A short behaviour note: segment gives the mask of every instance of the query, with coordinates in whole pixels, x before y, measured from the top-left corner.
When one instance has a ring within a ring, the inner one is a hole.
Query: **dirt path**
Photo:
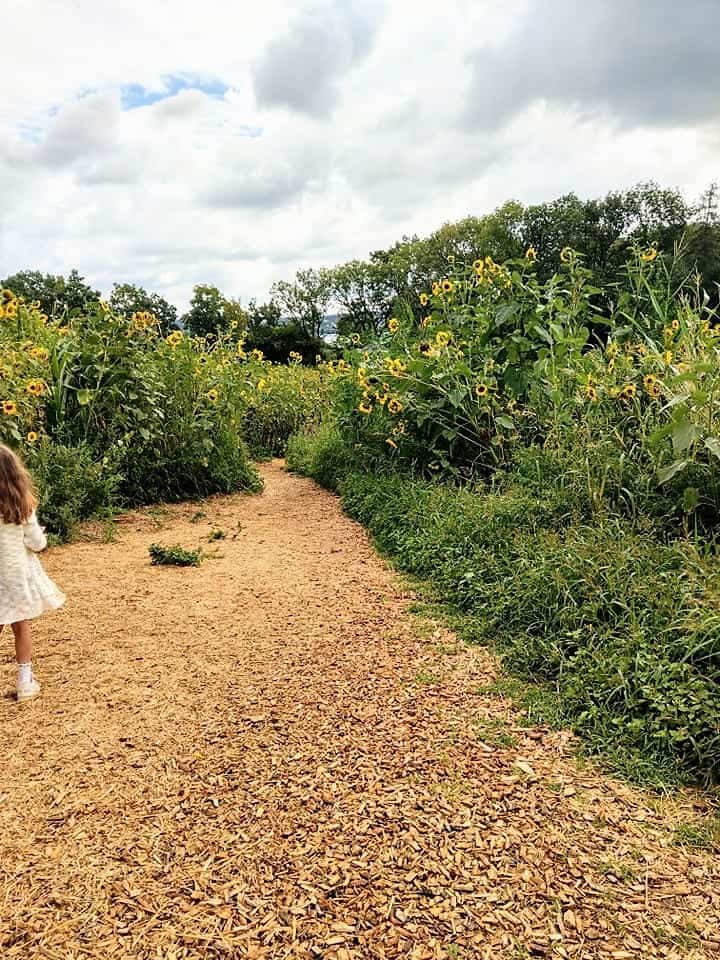
[[[459,646],[446,632],[427,630],[408,611],[402,584],[374,554],[361,528],[342,516],[336,499],[273,464],[264,468],[265,495],[214,499],[193,524],[194,505],[124,517],[115,543],[86,542],[51,552],[46,565],[72,598],[69,606],[39,625],[38,667],[46,686],[42,700],[19,708],[9,696],[0,699],[0,957],[8,958],[322,958],[326,960],[561,957],[571,958],[710,957],[720,953],[720,866],[710,855],[673,846],[673,818],[692,816],[692,797],[678,810],[575,764],[561,735],[520,728],[507,703],[481,691],[495,675],[491,656]],[[147,551],[152,541],[193,546],[217,527],[229,533],[200,569],[151,568]],[[6,637],[5,686],[13,679]]]

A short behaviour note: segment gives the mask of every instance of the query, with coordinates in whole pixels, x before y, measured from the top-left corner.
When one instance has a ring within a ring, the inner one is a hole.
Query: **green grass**
[[[720,854],[720,811],[701,820],[682,823],[676,826],[674,834],[674,842],[679,846],[687,847],[704,850]]]

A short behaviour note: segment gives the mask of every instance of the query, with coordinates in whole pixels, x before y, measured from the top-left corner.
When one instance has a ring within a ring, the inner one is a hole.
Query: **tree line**
[[[697,203],[689,203],[680,192],[648,181],[623,191],[613,191],[600,199],[583,200],[572,193],[553,201],[528,206],[510,200],[491,213],[445,224],[428,237],[406,236],[389,248],[373,251],[366,260],[353,260],[333,267],[298,269],[293,281],[275,282],[265,303],[251,300],[245,305],[211,285],[196,285],[187,312],[182,315],[163,297],[131,283],[115,283],[108,302],[112,310],[125,313],[152,311],[166,333],[180,326],[197,335],[215,335],[219,331],[244,331],[249,347],[261,349],[270,360],[284,361],[293,350],[309,361],[327,348],[322,338],[323,322],[331,309],[338,313],[338,333],[380,333],[401,302],[416,305],[420,294],[448,272],[450,262],[470,262],[488,254],[498,261],[522,257],[530,246],[536,250],[539,279],[546,280],[555,272],[562,248],[568,246],[580,252],[604,289],[620,284],[630,248],[637,243],[655,248],[674,259],[676,270],[685,275],[696,271],[709,298],[717,304],[720,279],[720,220],[717,185],[712,184]],[[75,269],[65,278],[27,270],[6,278],[1,284],[30,300],[39,301],[48,317],[74,316],[97,304],[100,296]]]

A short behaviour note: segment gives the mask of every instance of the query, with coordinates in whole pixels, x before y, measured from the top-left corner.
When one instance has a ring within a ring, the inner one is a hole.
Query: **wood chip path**
[[[9,695],[13,678],[8,637],[3,637],[5,697],[0,698],[0,956],[5,960],[105,958],[255,958],[463,960],[535,957],[584,958],[706,958],[720,955],[720,861],[709,853],[676,846],[674,824],[700,815],[703,799],[690,793],[665,803],[575,762],[567,735],[523,728],[509,703],[483,691],[497,673],[492,655],[459,645],[447,631],[417,621],[403,583],[374,553],[363,530],[343,516],[336,499],[276,464],[264,466],[265,494],[214,499],[202,507],[187,505],[122,517],[114,543],[93,539],[49,552],[45,564],[71,598],[65,610],[38,623],[37,667],[46,688],[40,701],[18,706]],[[153,541],[217,551],[199,569],[152,568],[147,551]],[[229,535],[209,546],[207,536],[219,527]]]

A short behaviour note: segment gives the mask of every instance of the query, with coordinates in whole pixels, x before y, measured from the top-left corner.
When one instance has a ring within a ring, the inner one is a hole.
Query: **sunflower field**
[[[592,748],[615,751],[615,762],[633,777],[720,779],[720,328],[695,276],[677,281],[677,264],[651,247],[634,249],[622,282],[601,290],[579,252],[565,247],[549,280],[538,280],[538,252],[531,246],[524,257],[498,264],[489,256],[468,264],[449,260],[447,274],[432,279],[417,303],[398,307],[381,336],[365,340],[356,334],[346,342],[345,369],[333,388],[333,415],[314,433],[303,432],[290,442],[290,466],[340,490],[349,512],[368,526],[381,546],[407,570],[427,580],[438,597],[451,603],[469,637],[494,644],[520,677],[544,681],[558,699],[555,716],[574,725]]]
[[[165,337],[152,313],[117,314],[100,300],[93,313],[52,323],[36,303],[28,303],[3,289],[0,304],[0,440],[19,450],[33,471],[41,491],[43,520],[56,535],[67,537],[79,519],[119,506],[204,496],[218,492],[259,489],[260,480],[248,454],[259,457],[281,453],[290,434],[317,416],[334,369],[319,362],[315,369],[301,366],[297,360],[289,367],[269,364],[259,351],[246,352],[242,336],[231,330],[221,337],[191,338],[178,329]]]

